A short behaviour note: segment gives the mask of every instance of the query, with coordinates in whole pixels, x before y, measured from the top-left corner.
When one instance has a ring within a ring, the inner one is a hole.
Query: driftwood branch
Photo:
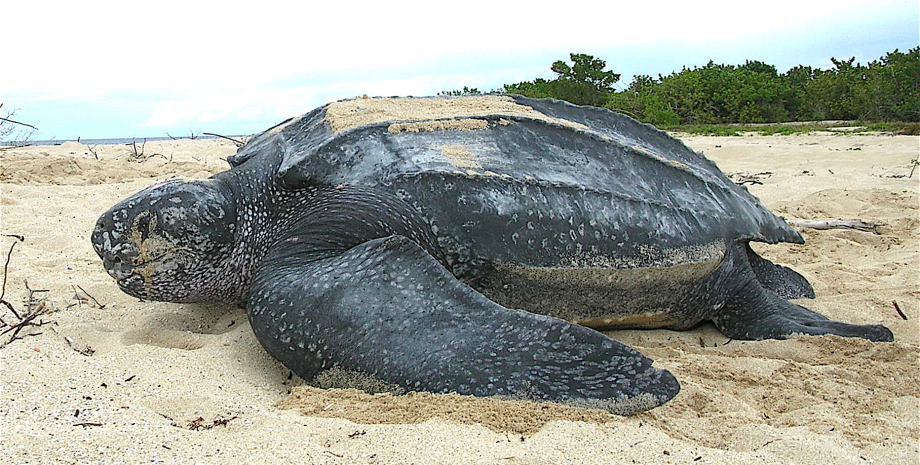
[[[0,117],[0,141],[5,141],[8,137],[13,136],[12,143],[3,142],[3,146],[0,150],[5,150],[28,145],[28,139],[37,131],[37,127],[30,124],[15,120],[9,118],[16,114],[15,109],[6,113],[5,117]],[[13,129],[18,126],[22,126],[30,129],[18,132]],[[0,102],[0,109],[4,103]]]
[[[225,139],[231,141],[239,147],[241,147],[246,144],[243,141],[239,140],[226,136],[214,133],[204,132],[203,135],[212,136]]]
[[[754,185],[754,184],[763,185],[763,179],[770,177],[774,173],[767,171],[753,174],[745,173],[747,172],[729,173],[728,175],[736,184],[741,185],[749,184]]]
[[[877,233],[877,227],[883,225],[883,223],[876,223],[853,220],[794,220],[788,222],[793,226],[801,228],[806,228],[822,230],[837,229],[854,229],[862,231]]]
[[[0,116],[0,120],[11,123],[19,125],[28,127],[34,130],[38,130],[38,128],[30,124],[24,123],[7,118],[1,117]]]
[[[38,128],[32,125],[25,123],[24,123],[7,118],[3,117],[0,117],[0,121],[4,121],[15,124],[28,127],[34,130],[38,130]],[[10,116],[16,112],[16,110],[11,111],[7,116]],[[3,104],[4,103],[0,103],[0,108],[2,108]]]

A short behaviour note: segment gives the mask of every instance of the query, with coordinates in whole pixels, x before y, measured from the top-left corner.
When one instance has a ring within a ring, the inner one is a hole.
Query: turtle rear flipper
[[[744,243],[749,263],[759,282],[764,288],[774,292],[784,299],[815,298],[814,289],[805,277],[790,268],[775,264],[754,252],[748,243]]]
[[[451,392],[480,396],[504,396],[545,400],[627,414],[649,409],[670,400],[679,390],[679,384],[668,371],[652,368],[652,361],[634,350],[592,330],[554,318],[507,309],[491,301],[459,281],[421,247],[403,236],[390,236],[361,243],[339,255],[308,262],[288,244],[274,247],[255,273],[248,311],[254,332],[267,351],[300,376],[308,380],[332,367],[366,374],[410,391]]]
[[[831,320],[820,314],[790,302],[762,284],[760,277],[756,272],[756,266],[770,266],[783,269],[794,274],[795,272],[787,268],[779,266],[759,257],[763,262],[752,268],[749,258],[752,252],[747,245],[736,244],[730,248],[719,270],[713,274],[716,279],[734,283],[737,287],[730,291],[728,298],[712,318],[716,326],[728,337],[745,340],[776,339],[783,339],[796,334],[818,335],[831,334],[846,337],[858,337],[881,342],[893,341],[893,333],[883,325],[857,325]],[[748,248],[747,254],[741,247]]]

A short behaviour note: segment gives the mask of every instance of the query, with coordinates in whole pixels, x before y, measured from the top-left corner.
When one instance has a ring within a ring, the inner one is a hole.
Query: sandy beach
[[[254,338],[243,310],[229,306],[143,302],[122,293],[103,269],[88,239],[97,217],[117,201],[155,182],[175,177],[203,178],[228,168],[224,159],[237,148],[226,140],[179,140],[147,142],[141,155],[126,145],[87,146],[79,143],[0,150],[0,250],[4,260],[11,246],[4,299],[23,311],[30,287],[49,311],[40,325],[19,333],[23,337],[0,348],[0,455],[4,463],[344,463],[599,464],[603,463],[746,464],[918,464],[920,440],[920,170],[907,177],[920,150],[920,136],[816,133],[790,136],[680,137],[735,178],[754,175],[759,182],[747,186],[766,206],[788,219],[845,219],[880,223],[875,231],[803,229],[806,245],[755,246],[768,259],[793,267],[812,281],[818,298],[800,303],[833,319],[862,324],[886,324],[896,335],[892,344],[829,336],[799,337],[783,341],[734,341],[708,324],[690,331],[612,331],[607,335],[633,346],[678,376],[683,391],[663,407],[629,417],[546,404],[422,394],[395,397],[309,387],[265,353]],[[0,308],[4,322],[16,321],[8,309]]]

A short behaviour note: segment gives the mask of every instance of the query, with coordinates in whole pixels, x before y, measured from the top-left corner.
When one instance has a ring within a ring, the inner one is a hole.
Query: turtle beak
[[[118,229],[111,211],[102,215],[98,220],[91,236],[91,243],[98,256],[102,259],[103,265],[107,273],[118,282],[130,277],[133,273],[133,266],[132,257],[136,255],[136,251],[131,246],[130,242],[122,240],[122,234]]]

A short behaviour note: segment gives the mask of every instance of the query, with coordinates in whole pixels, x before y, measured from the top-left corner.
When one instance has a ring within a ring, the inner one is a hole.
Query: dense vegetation
[[[865,65],[855,62],[855,58],[840,60],[832,58],[833,68],[825,70],[799,65],[780,74],[775,66],[758,61],[748,61],[741,65],[724,65],[711,62],[702,67],[689,68],[656,78],[644,75],[635,76],[625,89],[617,91],[614,87],[621,75],[605,69],[606,61],[584,54],[570,54],[571,64],[557,60],[550,68],[557,77],[505,85],[495,93],[514,93],[536,98],[551,97],[579,104],[605,107],[628,114],[642,121],[665,127],[735,123],[772,123],[796,121],[843,120],[920,122],[920,46],[905,53],[895,50]],[[452,95],[479,93],[476,88],[445,92]]]

